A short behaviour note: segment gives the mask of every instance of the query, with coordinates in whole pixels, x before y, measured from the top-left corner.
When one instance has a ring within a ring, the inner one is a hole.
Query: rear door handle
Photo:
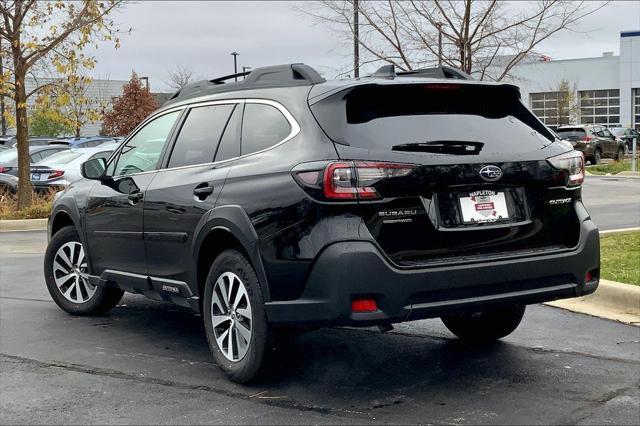
[[[198,199],[203,200],[205,199],[214,192],[214,187],[210,186],[206,184],[200,184],[203,185],[207,185],[205,186],[199,186],[194,189],[194,194]]]

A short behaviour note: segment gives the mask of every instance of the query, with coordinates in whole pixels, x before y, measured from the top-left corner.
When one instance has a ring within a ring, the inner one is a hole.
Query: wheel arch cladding
[[[63,228],[68,226],[72,226],[78,228],[76,224],[73,220],[71,216],[66,210],[60,209],[55,214],[53,217],[51,227],[51,236],[55,235],[59,231]]]
[[[265,302],[271,301],[265,273],[259,251],[257,234],[248,216],[242,207],[237,205],[229,205],[214,208],[210,212],[206,222],[198,236],[194,241],[193,253],[195,261],[198,292],[201,300],[206,279],[211,264],[220,253],[227,249],[236,249],[245,255],[255,271],[259,281]]]

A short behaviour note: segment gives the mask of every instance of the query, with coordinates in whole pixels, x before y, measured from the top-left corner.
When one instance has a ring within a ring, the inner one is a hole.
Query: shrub
[[[17,201],[15,195],[7,191],[0,193],[0,219],[28,219],[47,218],[51,211],[55,191],[51,190],[45,193],[32,193],[32,204],[30,207],[20,210],[17,209]]]

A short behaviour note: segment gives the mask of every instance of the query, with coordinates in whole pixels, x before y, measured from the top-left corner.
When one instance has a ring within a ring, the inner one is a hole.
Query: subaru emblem
[[[503,173],[500,167],[493,165],[487,165],[480,169],[479,173],[483,180],[491,182],[499,180],[502,177]]]

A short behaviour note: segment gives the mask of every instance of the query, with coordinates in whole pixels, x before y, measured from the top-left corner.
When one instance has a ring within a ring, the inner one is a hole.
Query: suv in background
[[[573,145],[574,149],[583,152],[586,160],[594,164],[598,164],[602,158],[612,158],[618,161],[622,161],[624,157],[625,151],[624,143],[618,141],[614,135],[605,127],[598,125],[572,125],[570,126],[561,126],[556,131],[557,135],[563,139],[568,141]]]
[[[632,153],[633,141],[635,138],[637,152],[640,153],[640,134],[637,130],[629,128],[619,127],[615,127],[609,129],[614,136],[620,141],[624,143],[626,153]]]
[[[45,281],[52,298],[64,311],[79,315],[99,314],[115,306],[127,290],[201,311],[210,348],[218,365],[234,381],[245,382],[255,377],[275,336],[285,330],[332,326],[381,326],[388,329],[392,323],[439,317],[457,337],[472,342],[497,340],[511,333],[520,323],[528,304],[591,294],[597,287],[600,273],[599,234],[580,198],[585,166],[583,155],[560,141],[522,104],[517,86],[474,81],[458,71],[445,67],[400,73],[387,66],[367,78],[325,81],[314,69],[301,63],[264,68],[186,86],[136,128],[109,159],[93,159],[82,164],[83,179],[73,183],[55,200],[48,224],[49,241],[44,260]]]

